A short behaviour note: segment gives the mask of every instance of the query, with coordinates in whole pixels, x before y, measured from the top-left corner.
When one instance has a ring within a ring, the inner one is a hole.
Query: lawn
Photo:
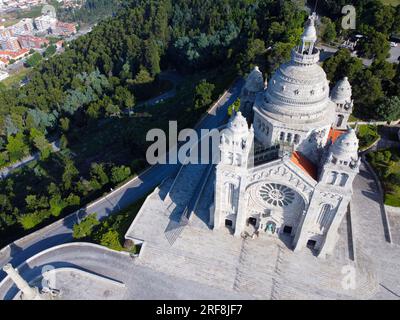
[[[24,68],[22,69],[16,73],[11,75],[0,83],[0,88],[5,88],[18,87],[20,86],[20,82],[29,74],[30,70],[29,68]]]
[[[385,204],[391,206],[400,207],[400,151],[396,147],[391,149],[384,150],[373,152],[368,154],[368,159],[371,164],[378,175],[382,183],[384,189],[385,195]]]
[[[359,125],[358,128],[357,133],[357,137],[358,135],[360,145],[359,146],[361,151],[368,149],[371,146],[378,140],[380,139],[380,135],[379,134],[376,126],[370,125]]]

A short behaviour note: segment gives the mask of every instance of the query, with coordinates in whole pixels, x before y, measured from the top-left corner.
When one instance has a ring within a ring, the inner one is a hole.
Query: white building
[[[265,86],[262,73],[256,67],[249,75],[241,97],[243,113],[248,116],[247,121],[240,111],[232,117],[223,135],[220,147],[222,161],[217,165],[216,174],[214,203],[211,209],[210,222],[217,233],[220,228],[229,228],[235,236],[258,236],[261,232],[277,236],[285,234],[291,239],[294,250],[299,250],[307,246],[314,250],[321,256],[331,253],[337,241],[337,230],[347,210],[352,194],[353,179],[359,171],[358,140],[353,129],[341,130],[347,127],[347,120],[352,111],[351,86],[346,78],[338,83],[331,94],[326,74],[319,65],[319,51],[315,47],[317,36],[315,25],[315,15],[312,15],[302,36],[300,45],[292,51],[291,61],[282,65]],[[254,121],[249,129],[248,121]]]
[[[49,15],[42,15],[34,20],[35,22],[36,28],[38,31],[39,32],[48,32],[55,29],[57,25],[57,19]]]

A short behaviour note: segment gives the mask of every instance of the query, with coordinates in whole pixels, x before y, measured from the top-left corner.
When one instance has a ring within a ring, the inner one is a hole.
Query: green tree
[[[7,151],[10,159],[10,161],[14,162],[19,160],[23,158],[25,156],[29,154],[29,148],[27,144],[25,143],[25,139],[24,135],[20,132],[13,136],[9,136],[8,138],[8,142],[6,148]]]
[[[292,43],[287,43],[279,42],[275,44],[274,44],[271,50],[268,52],[267,57],[268,73],[272,73],[273,72],[283,63],[289,60],[290,58],[290,54],[292,47]]]
[[[387,97],[383,98],[382,102],[377,105],[376,110],[376,115],[378,119],[380,119],[388,121],[392,121],[400,119],[400,98],[399,96],[396,96],[392,97]]]
[[[125,180],[131,175],[131,171],[129,167],[121,166],[117,167],[113,167],[111,170],[111,180],[113,184],[117,184]]]
[[[51,45],[47,47],[44,53],[44,57],[49,57],[55,54],[57,50],[57,49],[55,45]]]
[[[324,42],[329,43],[335,40],[337,36],[335,23],[332,22],[331,19],[330,19],[326,17],[322,17],[321,20],[322,25],[320,28],[320,34],[321,38]]]
[[[238,69],[240,70],[241,74],[245,74],[254,67],[254,63],[259,65],[265,63],[261,58],[266,52],[265,44],[263,40],[259,39],[250,39],[247,44],[247,48],[244,52],[239,58]]]
[[[38,65],[42,59],[42,55],[40,53],[36,52],[26,59],[26,62],[25,62],[28,67],[34,67]]]
[[[64,200],[62,199],[61,195],[57,194],[57,195],[52,196],[49,201],[50,209],[51,214],[56,217],[58,217],[62,211],[66,206],[66,204]]]
[[[203,79],[200,82],[196,87],[195,89],[194,104],[195,109],[200,109],[209,106],[212,102],[212,97],[215,86],[214,84],[210,83]]]
[[[90,185],[96,190],[101,188],[108,183],[109,183],[109,179],[105,171],[104,166],[103,164],[92,163],[90,172],[91,178]]]
[[[44,134],[38,130],[34,128],[33,127],[30,131],[30,139],[34,146],[39,150],[41,159],[44,160],[48,159],[52,151],[51,145],[50,144],[47,140]]]
[[[101,236],[100,243],[101,245],[109,248],[113,250],[120,251],[123,249],[120,243],[119,236],[118,232],[115,230],[109,230],[109,231],[105,233]]]
[[[151,39],[144,41],[144,49],[145,63],[148,70],[149,70],[152,77],[156,76],[161,71],[160,66],[160,55],[158,47],[155,40]]]
[[[73,238],[76,239],[81,239],[85,238],[90,237],[94,228],[95,227],[100,224],[100,223],[97,218],[97,214],[93,213],[84,218],[80,223],[76,224],[74,224],[73,229]]]
[[[385,60],[389,55],[390,48],[390,44],[388,40],[388,36],[380,32],[375,31],[373,28],[369,27],[364,33],[368,35],[361,39],[357,45],[357,49],[360,55],[367,58],[372,59],[376,59]]]
[[[64,172],[62,176],[63,185],[65,190],[70,190],[72,186],[72,182],[78,177],[79,173],[72,160],[70,159],[66,159],[65,164]]]

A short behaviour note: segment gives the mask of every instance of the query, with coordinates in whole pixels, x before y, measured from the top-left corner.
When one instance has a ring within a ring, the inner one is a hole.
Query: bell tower
[[[233,114],[228,124],[227,128],[223,130],[221,137],[220,145],[221,161],[216,167],[216,174],[214,204],[214,208],[211,209],[210,216],[210,224],[216,229],[226,227],[239,236],[245,223],[246,195],[245,191],[247,170],[250,164],[249,156],[253,147],[254,132],[252,127],[249,129],[246,119],[242,115],[240,111],[236,114]]]
[[[352,99],[352,89],[347,77],[345,77],[338,82],[332,91],[331,100],[335,103],[336,107],[336,120],[333,126],[338,129],[346,129],[349,117],[353,111],[353,107],[354,103]]]
[[[296,251],[307,245],[318,251],[318,255],[322,257],[332,253],[339,237],[338,230],[343,218],[347,212],[349,203],[351,199],[353,191],[353,181],[359,170],[361,160],[358,155],[358,141],[354,129],[348,129],[345,133],[340,136],[328,149],[323,161],[321,168],[317,186],[314,192],[307,212],[302,223],[302,229],[296,242]]]

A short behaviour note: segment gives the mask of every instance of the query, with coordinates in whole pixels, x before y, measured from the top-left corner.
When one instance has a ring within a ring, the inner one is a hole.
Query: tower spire
[[[313,54],[314,49],[316,41],[317,41],[317,33],[315,25],[315,20],[316,22],[317,18],[316,12],[314,12],[309,16],[307,24],[301,37],[301,43],[298,49],[298,53],[303,54],[309,55]]]

